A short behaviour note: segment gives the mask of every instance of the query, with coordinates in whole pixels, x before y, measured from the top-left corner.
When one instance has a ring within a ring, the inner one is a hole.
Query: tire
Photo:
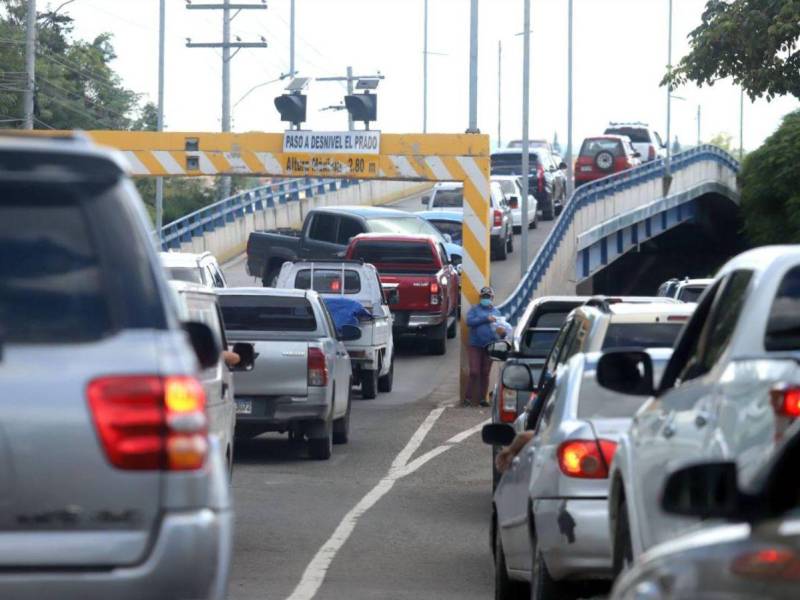
[[[379,375],[379,370],[362,370],[360,374],[361,388],[361,394],[363,399],[374,399],[377,395]]]
[[[571,600],[575,597],[574,592],[569,585],[555,580],[551,576],[534,537],[531,543],[532,564],[531,569],[530,600]]]
[[[351,412],[351,396],[352,392],[350,391],[348,395],[346,412],[345,415],[334,421],[332,429],[332,443],[337,445],[349,443],[350,416]]]
[[[435,337],[429,340],[429,352],[433,355],[445,355],[446,351],[447,325],[446,321],[440,326],[440,330]]]
[[[266,275],[262,276],[262,287],[275,287],[276,282],[278,277],[280,273],[281,266],[274,267],[266,271]]]
[[[514,226],[513,229],[514,234],[520,234],[522,229],[522,227],[520,226]]]
[[[542,210],[542,219],[546,221],[550,221],[554,219],[555,215],[553,203],[552,198],[546,202],[546,206]]]
[[[513,253],[514,249],[513,238],[513,233],[509,232],[509,234],[507,237],[506,248],[508,253]]]
[[[300,431],[296,429],[290,429],[288,433],[288,438],[290,443],[295,444],[300,443],[304,441],[304,434]]]
[[[614,578],[616,578],[622,573],[629,568],[633,561],[633,555],[629,521],[626,501],[623,499],[619,505],[617,512],[617,517],[614,532],[612,551],[612,567]]]
[[[508,575],[504,553],[499,532],[496,532],[494,536],[494,544],[495,548],[494,557],[494,592],[494,596],[495,600],[521,600],[527,597],[527,586],[522,582],[511,580]]]
[[[498,245],[498,248],[495,256],[497,260],[506,260],[508,251],[507,250],[507,240],[503,240],[501,244]]]
[[[492,492],[494,493],[500,480],[502,475],[497,469],[495,465],[495,460],[499,452],[500,448],[499,446],[492,446]]]
[[[379,377],[378,382],[378,391],[384,393],[388,393],[392,392],[393,384],[394,357],[391,361],[390,368],[386,375]]]
[[[446,335],[447,339],[452,339],[456,338],[458,330],[458,318],[454,318],[452,323],[448,326]]]
[[[332,422],[329,421],[326,425],[326,435],[321,438],[312,438],[308,440],[308,449],[310,457],[315,460],[327,460],[331,457],[333,440],[332,429],[333,429]]]
[[[594,159],[594,163],[597,169],[605,173],[609,173],[613,171],[614,165],[614,157],[612,153],[606,150],[602,150],[595,155]]]

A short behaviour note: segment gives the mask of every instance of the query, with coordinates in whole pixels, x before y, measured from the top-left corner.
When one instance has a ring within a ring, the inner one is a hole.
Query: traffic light
[[[303,123],[306,119],[307,98],[305,95],[294,93],[277,96],[274,101],[275,105],[281,116],[281,120],[289,122],[299,129],[301,123]]]
[[[377,120],[377,95],[366,92],[362,94],[346,95],[344,99],[346,107],[353,121],[359,121],[364,122],[367,129],[369,129],[369,122]]]

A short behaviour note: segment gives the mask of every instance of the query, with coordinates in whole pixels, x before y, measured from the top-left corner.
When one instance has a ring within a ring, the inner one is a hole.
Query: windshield
[[[690,286],[685,286],[681,288],[676,299],[686,302],[692,303],[697,302],[700,297],[707,286],[703,285],[694,285]]]
[[[671,348],[683,326],[683,322],[673,323],[613,323],[609,325],[602,345],[602,349],[635,347],[644,348]]]
[[[372,218],[367,221],[370,232],[394,234],[427,235],[433,236],[438,240],[444,242],[444,238],[438,230],[426,220],[415,216],[408,217],[378,218]]]
[[[518,195],[519,191],[514,181],[510,180],[498,180],[502,191],[505,196]]]
[[[450,190],[438,190],[436,191],[431,204],[431,208],[463,208],[463,188],[458,189]]]
[[[202,272],[200,268],[182,267],[170,267],[166,269],[168,278],[175,281],[181,281],[200,284],[204,284],[202,277]]]
[[[453,242],[459,244],[461,243],[462,235],[462,223],[455,221],[431,219],[429,222],[433,225],[443,234],[449,234]]]
[[[623,127],[613,127],[606,129],[605,133],[608,134],[620,135],[629,137],[632,143],[651,143],[650,135],[647,129],[643,128]]]

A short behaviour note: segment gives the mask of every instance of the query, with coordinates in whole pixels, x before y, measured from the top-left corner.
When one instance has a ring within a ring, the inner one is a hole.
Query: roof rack
[[[609,313],[611,305],[622,301],[620,298],[603,296],[595,296],[585,301],[584,306],[597,308],[605,313]]]
[[[645,127],[649,127],[649,124],[642,122],[609,122],[609,127],[622,127],[627,126],[634,127],[632,126]]]
[[[356,264],[363,265],[365,261],[361,258],[357,259],[331,258],[314,259],[300,258],[296,258],[286,262],[299,263],[333,263],[338,264],[342,263],[349,264]]]

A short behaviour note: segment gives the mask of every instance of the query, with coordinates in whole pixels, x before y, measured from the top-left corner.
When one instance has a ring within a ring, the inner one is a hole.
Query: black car
[[[560,213],[566,202],[567,184],[564,169],[566,165],[556,163],[549,151],[543,148],[529,149],[529,189],[538,202],[544,220],[551,220]],[[522,175],[522,148],[505,148],[497,151],[491,155],[491,175]]]

